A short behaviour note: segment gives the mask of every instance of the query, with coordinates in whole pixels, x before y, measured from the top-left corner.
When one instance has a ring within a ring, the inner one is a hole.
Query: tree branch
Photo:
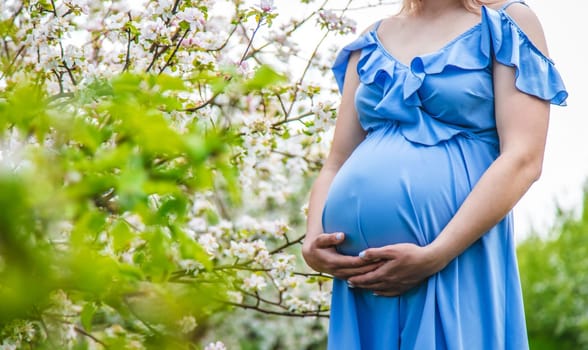
[[[312,317],[329,318],[328,310],[322,311],[321,310],[317,311],[316,310],[310,311],[300,312],[302,313],[288,312],[276,311],[262,308],[257,306],[224,301],[223,303],[229,305],[245,309],[251,309],[261,313],[281,316],[294,317],[299,317],[303,318],[308,317]]]
[[[252,46],[253,41],[255,37],[263,22],[264,17],[262,16],[261,16],[258,21],[256,27],[253,32],[251,37],[248,42],[248,44],[240,60],[239,61],[238,65],[241,65],[247,56],[249,51]]]
[[[187,29],[182,36],[175,46],[174,50],[168,58],[166,62],[162,68],[160,69],[159,74],[162,74],[165,69],[169,66],[172,60],[179,48],[181,44],[187,35],[189,33],[190,29]]]
[[[77,333],[81,334],[91,339],[95,342],[101,345],[105,348],[108,349],[109,347],[103,342],[88,332],[76,326],[74,329]]]

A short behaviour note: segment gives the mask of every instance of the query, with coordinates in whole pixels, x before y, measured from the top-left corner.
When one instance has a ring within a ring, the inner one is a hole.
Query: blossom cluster
[[[348,17],[339,15],[335,11],[326,9],[319,12],[319,23],[323,26],[327,28],[332,31],[337,31],[341,34],[355,33],[357,29],[357,25],[355,21]]]

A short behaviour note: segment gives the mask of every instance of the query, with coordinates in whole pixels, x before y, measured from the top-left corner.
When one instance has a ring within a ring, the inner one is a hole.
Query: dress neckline
[[[407,64],[397,58],[385,46],[381,40],[377,32],[378,29],[382,20],[380,20],[369,33],[371,33],[377,45],[384,54],[404,68],[409,68],[412,64],[412,63],[416,58],[420,58],[430,56],[441,53],[459,41],[475,31],[481,26],[483,20],[481,20],[458,35],[440,47],[440,48],[433,51],[422,54],[415,55]]]

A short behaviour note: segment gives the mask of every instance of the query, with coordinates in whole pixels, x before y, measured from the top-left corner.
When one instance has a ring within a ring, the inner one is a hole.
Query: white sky
[[[585,16],[588,6],[584,0],[528,0],[528,4],[533,8],[543,24],[551,55],[563,77],[570,96],[567,107],[552,107],[550,127],[542,177],[531,189],[518,205],[515,211],[516,226],[519,238],[528,232],[532,224],[542,232],[553,222],[556,202],[563,208],[581,208],[583,194],[582,189],[588,175],[588,89],[587,85],[588,79],[588,41],[585,37],[588,31],[585,27]]]
[[[584,0],[526,0],[541,21],[549,44],[550,53],[563,77],[570,95],[567,107],[552,106],[550,127],[542,177],[532,187],[515,208],[515,228],[518,239],[525,238],[534,227],[539,233],[546,233],[549,227],[554,222],[556,204],[565,209],[580,209],[583,195],[582,188],[588,176],[588,43],[586,37],[588,30],[585,26],[588,3]],[[374,9],[349,12],[349,15],[358,22],[358,30],[362,30],[378,19],[395,13],[395,6],[382,6]],[[278,0],[275,3],[280,14],[290,13],[299,14],[306,12],[303,5],[296,1]],[[317,36],[313,37],[312,28],[308,28],[307,37],[300,45],[309,45],[309,50]],[[330,41],[340,46],[353,39],[355,34],[344,37],[339,37]],[[346,0],[332,0],[330,6],[344,6]],[[357,5],[367,2],[377,3],[377,1],[356,0]]]

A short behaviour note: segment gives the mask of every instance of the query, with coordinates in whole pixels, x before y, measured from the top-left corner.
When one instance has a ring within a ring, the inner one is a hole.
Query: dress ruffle
[[[488,65],[488,58],[478,58],[458,59],[459,51],[468,50],[467,46],[479,41],[479,34],[461,41],[441,52],[416,58],[409,68],[389,54],[378,40],[376,32],[372,31],[360,36],[341,50],[332,67],[340,92],[342,92],[346,71],[351,53],[357,50],[361,50],[357,66],[357,72],[361,83],[369,85],[378,82],[382,87],[382,96],[378,104],[373,107],[379,118],[362,118],[361,123],[366,130],[373,129],[375,124],[381,124],[382,119],[398,123],[400,133],[411,142],[427,145],[434,145],[442,141],[447,140],[461,133],[469,133],[465,128],[449,124],[437,119],[421,108],[422,104],[418,92],[426,75],[440,73],[449,65],[464,69],[482,69]],[[405,106],[410,106],[418,108],[402,108],[402,113],[396,112],[393,101],[398,101],[398,94],[404,102]],[[473,27],[469,32],[474,33]]]
[[[440,74],[448,67],[453,67],[465,70],[478,70],[486,68],[489,63],[489,58],[481,55],[464,55],[464,52],[470,52],[472,47],[478,47],[480,40],[479,28],[483,23],[478,23],[448,43],[442,48],[432,53],[418,56],[415,57],[410,64],[410,70],[412,74],[408,74],[407,78],[404,85],[404,99],[409,106],[421,106],[417,92],[422,85],[426,75]]]
[[[357,65],[357,72],[362,83],[367,84],[373,83],[380,72],[386,73],[389,78],[393,78],[397,62],[386,57],[377,51],[379,45],[372,32],[365,33],[349,44],[342,48],[337,56],[332,68],[340,92],[342,93],[346,71],[351,53],[357,50],[361,50],[360,58]]]
[[[382,86],[382,97],[374,107],[377,117],[371,116],[365,120],[360,120],[366,131],[376,123],[385,120],[399,123],[399,130],[406,139],[413,142],[426,145],[434,145],[460,134],[475,136],[476,131],[460,125],[451,124],[428,112],[422,102],[419,91],[428,75],[441,74],[450,67],[465,71],[491,69],[493,59],[502,64],[516,68],[515,86],[518,90],[558,105],[564,105],[568,95],[561,77],[551,60],[541,53],[517,24],[503,10],[495,10],[482,6],[481,21],[448,43],[443,48],[431,53],[417,56],[407,65],[399,61],[387,51],[378,38],[375,30],[368,31],[343,48],[337,56],[332,68],[340,93],[343,89],[345,75],[351,53],[357,50],[361,50],[357,68],[359,79],[363,84],[371,84],[375,82]],[[405,107],[402,113],[398,113],[398,101],[404,101]],[[497,140],[486,140],[492,142]]]
[[[495,11],[482,6],[482,43],[481,52],[488,57],[494,56],[497,62],[515,68],[516,72],[515,86],[518,90],[558,105],[566,105],[565,101],[568,96],[563,81],[552,60],[544,55],[532,42],[525,33],[505,11]]]

